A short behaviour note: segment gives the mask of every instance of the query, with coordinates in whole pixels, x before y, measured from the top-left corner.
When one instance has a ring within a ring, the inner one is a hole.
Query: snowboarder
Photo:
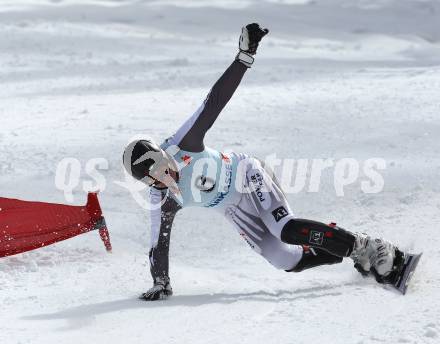
[[[229,219],[246,242],[276,268],[292,272],[298,272],[321,265],[339,263],[347,256],[354,261],[355,268],[364,275],[373,274],[379,283],[388,283],[399,287],[405,265],[408,261],[406,254],[390,243],[380,238],[374,238],[362,233],[351,232],[332,224],[327,224],[295,217],[284,195],[272,173],[265,167],[263,162],[245,154],[220,152],[204,146],[204,137],[234,93],[246,71],[251,67],[260,41],[269,31],[253,23],[242,28],[239,43],[239,50],[233,62],[215,84],[201,106],[174,134],[159,146],[149,139],[134,141],[126,147],[123,157],[124,166],[130,175],[150,186],[150,201],[155,206],[151,211],[151,246],[149,252],[150,270],[155,285],[140,297],[146,300],[164,299],[172,295],[169,273],[169,246],[172,223],[177,212],[184,207],[191,206],[207,207],[216,209]]]

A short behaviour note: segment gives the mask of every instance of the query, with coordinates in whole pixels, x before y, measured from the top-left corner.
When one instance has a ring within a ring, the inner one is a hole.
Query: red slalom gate
[[[107,251],[112,251],[109,234],[101,209],[97,195],[97,193],[89,193],[86,206],[73,206],[40,202],[32,202],[6,198],[0,198],[0,257],[9,256],[43,247],[93,230],[98,230]]]

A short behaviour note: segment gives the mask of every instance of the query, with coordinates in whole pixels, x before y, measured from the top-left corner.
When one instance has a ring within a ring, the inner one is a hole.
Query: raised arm
[[[248,68],[236,59],[229,67],[214,85],[204,102],[199,108],[179,129],[173,137],[176,144],[182,149],[187,151],[198,152],[202,151],[204,147],[203,141],[206,133],[211,127],[222,110],[231,98],[241,81],[244,74]]]
[[[199,108],[179,129],[173,136],[174,143],[184,150],[194,152],[201,152],[204,148],[204,138],[206,133],[211,127],[223,109],[231,98],[241,81],[246,70],[251,67],[254,60],[253,55],[255,55],[259,42],[264,35],[268,33],[268,29],[261,29],[258,24],[253,23],[243,27],[239,43],[239,51],[234,62],[230,65],[214,85],[203,103]]]

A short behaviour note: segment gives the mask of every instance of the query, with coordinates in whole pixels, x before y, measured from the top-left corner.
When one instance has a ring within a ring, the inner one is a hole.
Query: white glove
[[[169,277],[164,277],[166,278],[157,278],[155,279],[153,287],[151,288],[146,292],[141,295],[140,295],[139,299],[147,301],[150,301],[163,300],[171,296],[172,296],[173,292],[171,287]]]
[[[240,36],[239,43],[239,52],[236,57],[236,60],[238,60],[250,68],[254,60],[253,55],[255,55],[260,41],[269,31],[268,29],[264,29],[260,27],[258,23],[249,24],[242,28],[242,32]]]

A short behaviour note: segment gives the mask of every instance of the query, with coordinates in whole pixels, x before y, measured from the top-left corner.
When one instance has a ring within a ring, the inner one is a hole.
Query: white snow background
[[[440,339],[439,244],[440,198],[440,1],[428,0],[202,1],[72,1],[2,0],[0,4],[0,196],[66,203],[63,193],[54,186],[57,163],[64,157],[78,158],[82,166],[81,182],[90,180],[84,169],[89,158],[106,158],[110,169],[102,172],[108,184],[100,196],[115,251],[107,255],[95,231],[49,247],[0,260],[0,343],[45,343],[205,343],[438,343]],[[406,249],[425,253],[406,297],[362,277],[353,269],[350,261],[297,274],[278,271],[253,252],[223,218],[212,211],[186,208],[177,215],[171,241],[171,275],[175,296],[165,302],[145,303],[136,298],[151,285],[146,256],[149,238],[149,217],[115,181],[123,179],[121,160],[124,145],[135,135],[147,135],[159,140],[168,136],[198,107],[211,86],[234,58],[241,26],[256,20],[272,30],[260,46],[253,68],[247,72],[240,87],[207,136],[206,144],[218,149],[233,149],[262,157],[275,152],[279,158],[354,158],[360,161],[376,156],[387,160],[384,191],[376,194],[363,194],[359,181],[346,189],[344,197],[337,196],[333,187],[331,169],[323,175],[320,193],[289,194],[289,200],[298,217],[337,222],[343,227],[386,237]],[[75,204],[85,204],[86,194],[79,185],[75,190]]]

